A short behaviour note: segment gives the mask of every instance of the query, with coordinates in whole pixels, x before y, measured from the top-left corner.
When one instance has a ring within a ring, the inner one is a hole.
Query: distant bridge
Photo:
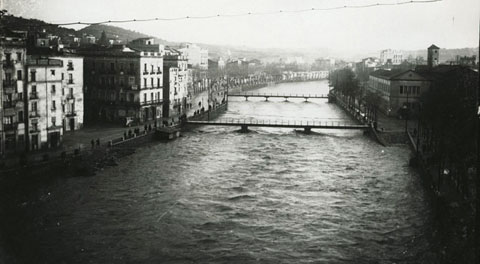
[[[265,93],[255,93],[257,94],[251,93],[240,93],[236,94],[228,94],[229,97],[244,97],[247,101],[249,97],[256,97],[265,98],[266,102],[270,98],[283,98],[287,101],[290,98],[302,98],[306,100],[304,101],[308,101],[308,99],[328,99],[328,94],[319,94],[321,95],[313,94],[278,94],[269,93],[271,94]]]
[[[305,132],[311,132],[312,129],[332,129],[355,130],[359,130],[368,129],[370,125],[362,124],[354,124],[346,122],[334,121],[302,121],[280,120],[263,120],[241,119],[217,119],[219,120],[207,121],[186,121],[186,124],[191,125],[225,126],[238,126],[241,128],[241,132],[248,132],[248,127],[264,127],[287,128],[303,128]]]

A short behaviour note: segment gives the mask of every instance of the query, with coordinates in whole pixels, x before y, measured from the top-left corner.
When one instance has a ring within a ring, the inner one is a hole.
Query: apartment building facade
[[[26,134],[25,125],[25,117],[24,106],[26,98],[24,90],[25,84],[26,39],[26,32],[15,32],[4,29],[0,29],[0,59],[1,63],[0,74],[0,156],[10,153],[22,151],[25,149]]]
[[[142,123],[155,121],[162,116],[163,88],[163,59],[161,46],[150,43],[150,49],[140,50],[131,48],[121,45],[117,45],[110,47],[93,47],[79,51],[84,57],[85,106],[85,114],[87,121],[116,121],[123,122],[128,119],[134,119]]]

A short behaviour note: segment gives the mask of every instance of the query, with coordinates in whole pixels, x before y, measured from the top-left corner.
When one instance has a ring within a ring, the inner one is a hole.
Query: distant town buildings
[[[202,48],[195,44],[187,43],[182,46],[178,49],[187,59],[188,64],[190,67],[197,68],[203,70],[207,70],[209,65],[208,58],[208,50]]]
[[[403,54],[401,51],[389,49],[385,49],[387,50],[382,50],[380,54],[380,62],[382,65],[385,64],[398,65],[402,63],[403,61]]]

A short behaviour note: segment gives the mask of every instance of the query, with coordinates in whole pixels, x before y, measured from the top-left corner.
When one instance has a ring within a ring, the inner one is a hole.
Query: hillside
[[[2,18],[2,25],[13,30],[28,31],[34,30],[39,31],[45,30],[47,32],[57,36],[64,37],[70,35],[75,35],[77,34],[75,30],[57,26],[49,24],[43,21],[35,19],[28,19],[11,15],[7,15]]]
[[[77,34],[80,36],[84,34],[89,34],[94,36],[98,39],[101,35],[104,30],[108,38],[120,40],[124,43],[137,38],[154,37],[142,33],[118,27],[107,25],[92,25],[77,31]],[[171,43],[163,39],[155,38],[158,43],[166,45],[171,44]]]

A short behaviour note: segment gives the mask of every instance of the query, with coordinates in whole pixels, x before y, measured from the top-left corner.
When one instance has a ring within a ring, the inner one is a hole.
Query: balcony
[[[162,74],[162,71],[157,71],[157,74]]]
[[[142,106],[151,105],[160,104],[164,101],[162,100],[159,99],[155,100],[143,101],[139,104]]]
[[[9,131],[17,129],[16,128],[16,124],[14,123],[12,124],[4,124],[4,125],[3,127],[5,131]]]
[[[38,127],[39,126],[32,126],[31,128],[30,126],[29,132],[32,133],[39,133],[40,131]]]
[[[10,101],[4,101],[3,104],[3,108],[7,109],[8,108],[13,108],[15,106],[14,102]]]
[[[15,62],[12,60],[7,60],[3,62],[3,68],[12,68],[14,66]]]
[[[74,84],[74,83],[73,79],[69,79],[68,81],[67,79],[67,84]]]
[[[40,117],[39,113],[37,112],[39,111],[30,111],[29,113],[29,117],[32,118],[36,118]]]
[[[53,112],[54,112],[58,109],[56,107],[52,107],[51,110]]]
[[[148,75],[150,73],[148,71],[144,71],[143,74],[144,75]]]
[[[67,67],[67,71],[74,71],[74,69],[73,65],[70,65],[70,63]]]
[[[77,116],[77,113],[74,111],[69,111],[64,115],[67,117],[72,117]]]
[[[155,71],[151,71],[150,74],[153,75],[157,73]]]
[[[67,100],[74,100],[75,98],[73,94],[67,94],[66,97]]]
[[[13,88],[17,85],[16,84],[15,80],[4,80],[3,83],[3,87],[6,88]]]
[[[31,100],[35,100],[39,99],[38,96],[39,95],[35,92],[36,93],[30,93],[29,96],[30,101]]]

